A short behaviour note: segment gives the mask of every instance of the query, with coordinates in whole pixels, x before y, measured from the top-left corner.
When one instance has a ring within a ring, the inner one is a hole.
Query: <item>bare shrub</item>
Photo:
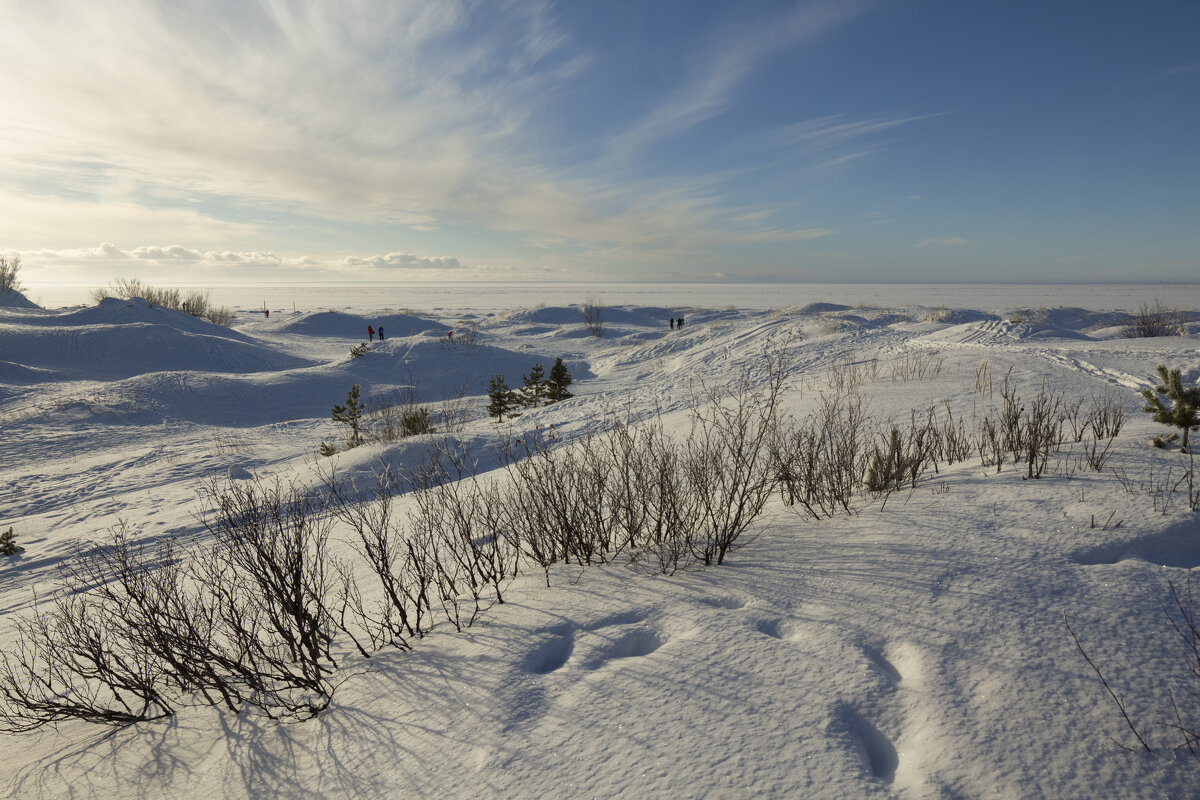
[[[903,431],[898,427],[892,427],[885,446],[874,445],[872,458],[865,475],[865,488],[874,495],[886,498],[893,492],[902,489],[905,484],[915,487],[929,457],[929,453],[925,446],[928,428],[914,425]]]
[[[229,327],[233,324],[235,317],[234,312],[230,309],[226,307],[210,307],[205,315],[205,319],[211,323],[225,327]]]
[[[936,423],[935,410],[932,406],[928,411],[930,422],[928,426],[930,433],[930,440],[935,468],[938,461],[952,464],[965,461],[975,449],[975,443],[963,420],[955,418],[949,402],[945,402],[945,419],[940,423]]]
[[[1172,336],[1179,334],[1182,322],[1181,316],[1176,309],[1165,307],[1157,297],[1153,305],[1144,302],[1134,314],[1131,323],[1122,330],[1122,335],[1126,338],[1142,338]]]
[[[790,364],[785,345],[764,351],[759,367],[766,373],[760,390],[752,377],[752,367],[747,367],[731,388],[705,388],[706,404],[692,407],[693,425],[684,447],[684,466],[691,491],[699,505],[700,530],[693,546],[695,554],[705,565],[722,564],[727,554],[738,546],[741,537],[761,512],[776,485],[777,473],[771,454],[779,438],[781,395]]]
[[[356,532],[358,550],[383,590],[383,598],[369,606],[365,603],[354,582],[346,577],[343,582],[343,595],[347,601],[342,614],[352,616],[369,641],[369,648],[356,640],[360,652],[367,653],[386,645],[409,649],[408,639],[423,636],[429,628],[430,590],[435,577],[424,548],[407,541],[397,515],[395,500],[398,489],[394,473],[385,470],[377,474],[374,485],[362,490],[352,482],[339,481],[332,473],[327,478],[327,504],[334,515]]]
[[[196,572],[210,594],[229,658],[223,666],[256,691],[251,700],[269,714],[305,718],[316,715],[329,704],[335,688],[329,677],[338,666],[331,647],[338,629],[330,605],[334,585],[328,548],[330,517],[320,513],[320,504],[298,488],[279,483],[209,481],[201,493],[210,509],[202,521],[215,540],[212,547],[201,552]]]
[[[598,296],[592,295],[587,298],[581,308],[581,312],[585,321],[585,325],[591,335],[598,337],[602,336],[603,332],[603,312],[604,308]]]
[[[379,442],[394,442],[404,438],[433,432],[433,415],[429,408],[418,403],[415,387],[409,386],[375,399],[366,413],[364,425],[366,437]]]
[[[1026,478],[1040,478],[1045,470],[1051,452],[1058,447],[1062,439],[1061,433],[1062,417],[1059,411],[1063,402],[1062,395],[1048,390],[1044,380],[1040,390],[1020,422],[1020,431],[1018,439],[1027,468]]]
[[[801,423],[792,422],[781,427],[780,434],[772,443],[772,458],[777,479],[785,504],[814,519],[830,517],[839,512],[851,513],[854,494],[862,484],[869,457],[870,422],[861,396],[855,392],[845,395],[822,395],[821,406]]]
[[[457,390],[443,394],[439,404],[439,415],[442,428],[447,432],[454,433],[462,431],[470,417],[470,405],[466,399],[469,386],[464,382]]]
[[[467,346],[474,346],[479,343],[480,335],[480,328],[478,322],[471,320],[462,323],[456,328],[451,331],[450,340],[456,343]]]
[[[133,543],[124,525],[114,529],[109,543],[81,548],[62,568],[53,602],[17,624],[17,645],[0,660],[0,718],[7,730],[27,730],[70,719],[117,725],[164,717],[197,700],[234,711],[250,705],[272,718],[306,719],[326,708],[333,694],[332,672],[338,667],[331,649],[338,629],[329,605],[331,584],[327,569],[328,522],[304,494],[281,484],[213,482],[206,484],[202,493],[211,508],[203,523],[214,539],[211,545],[189,552],[177,551],[169,542]]]
[[[142,648],[142,631],[136,626],[138,605],[132,604],[127,615],[121,605],[91,593],[93,573],[106,580],[94,585],[122,598],[126,586],[138,586],[145,574],[145,565],[136,565],[125,572],[126,581],[108,581],[123,576],[120,570],[110,574],[109,568],[125,559],[121,554],[110,558],[100,549],[94,561],[91,553],[79,550],[60,572],[58,592],[48,608],[37,607],[32,615],[16,622],[17,640],[0,658],[0,718],[6,731],[26,731],[70,719],[118,726],[169,716],[176,711],[166,664]]]
[[[1170,630],[1174,632],[1177,651],[1183,671],[1189,676],[1183,686],[1170,686],[1168,690],[1171,708],[1160,710],[1156,724],[1165,730],[1176,751],[1185,749],[1192,755],[1200,754],[1200,673],[1200,613],[1193,584],[1192,572],[1189,568],[1184,588],[1180,588],[1172,581],[1168,581],[1172,604],[1162,606]],[[1101,668],[1085,649],[1064,612],[1064,621],[1068,631],[1081,655],[1097,676],[1105,692],[1119,711],[1126,727],[1133,733],[1140,749],[1152,753],[1151,736],[1151,724],[1140,724],[1135,718],[1135,714],[1114,687]],[[1115,744],[1125,750],[1137,749],[1110,737]]]
[[[693,564],[692,542],[699,525],[700,506],[697,495],[690,490],[683,465],[684,455],[681,445],[665,434],[660,420],[656,419],[638,425],[614,424],[604,438],[607,462],[611,465],[612,478],[607,484],[607,503],[632,562],[653,572],[670,575]]]
[[[1093,396],[1088,416],[1088,420],[1096,438],[1110,439],[1117,436],[1129,417],[1129,412],[1121,400],[1120,395],[1115,389],[1107,388],[1102,394]]]
[[[18,276],[22,266],[20,255],[11,257],[0,255],[0,293],[21,291],[22,286]]]
[[[184,294],[177,288],[156,287],[145,283],[136,278],[117,278],[110,282],[109,287],[91,290],[91,299],[96,302],[112,297],[128,300],[135,298],[145,299],[148,303],[172,310],[181,311],[199,319],[205,319],[214,324],[228,326],[232,324],[234,317],[233,311],[225,307],[215,307],[211,305],[209,292],[193,291]]]

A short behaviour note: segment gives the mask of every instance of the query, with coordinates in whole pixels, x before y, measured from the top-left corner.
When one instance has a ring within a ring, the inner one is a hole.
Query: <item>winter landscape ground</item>
[[[1149,443],[1167,430],[1141,411],[1158,364],[1181,369],[1185,385],[1200,381],[1200,311],[1174,313],[1171,336],[1128,339],[1124,334],[1153,288],[1031,287],[873,294],[860,306],[830,292],[791,304],[747,288],[685,291],[686,307],[604,298],[602,336],[590,335],[579,307],[561,288],[505,305],[467,292],[435,306],[370,294],[294,307],[277,299],[268,318],[246,301],[228,329],[132,299],[46,310],[10,293],[0,314],[0,532],[11,527],[23,553],[0,560],[0,647],[13,654],[20,620],[52,605],[61,565],[123,524],[131,540],[205,547],[203,487],[279,479],[318,495],[332,473],[367,486],[374,471],[415,468],[432,446],[469,447],[481,481],[505,481],[500,448],[538,430],[555,449],[610,430],[613,422],[660,423],[666,434],[684,441],[708,390],[770,388],[769,358],[785,364],[778,411],[798,425],[857,395],[870,447],[932,413],[974,436],[1002,408],[1004,380],[1031,413],[1039,397],[1060,397],[1058,434],[1039,478],[1008,457],[999,470],[974,448],[965,458],[924,464],[916,479],[891,492],[856,491],[847,511],[807,515],[777,489],[719,567],[695,564],[666,575],[625,551],[596,566],[525,564],[471,627],[441,623],[407,650],[385,647],[366,658],[338,638],[333,699],[316,718],[290,724],[185,701],[170,718],[116,728],[76,721],[1,736],[0,788],[11,797],[398,798],[412,797],[1195,798],[1200,762],[1178,729],[1200,727],[1199,681],[1166,612],[1200,560],[1200,521],[1186,482],[1187,456]],[[368,403],[396,395],[431,408],[435,432],[318,455],[319,445],[346,438],[329,413],[355,383]],[[498,424],[486,415],[488,378],[501,373],[516,387],[535,362],[549,367],[558,357],[570,368],[574,397]],[[1066,629],[1065,616],[1151,746],[1142,748]],[[1096,407],[1128,416],[1112,441],[1081,429]],[[356,545],[348,524],[331,526],[330,549],[349,558]],[[387,339],[352,359],[369,325],[385,327]],[[1191,286],[1162,302],[1198,308]],[[466,411],[448,426],[443,411]]]

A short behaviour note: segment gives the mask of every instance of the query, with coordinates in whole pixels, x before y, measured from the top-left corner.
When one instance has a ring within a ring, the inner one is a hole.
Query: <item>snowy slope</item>
[[[1162,429],[1141,412],[1137,390],[1150,384],[1158,362],[1180,367],[1190,383],[1200,378],[1197,336],[1121,339],[1119,313],[1057,307],[1030,322],[1028,310],[865,308],[818,303],[779,311],[687,309],[684,330],[667,329],[678,309],[634,305],[606,310],[604,337],[589,336],[577,307],[550,306],[481,317],[477,345],[454,343],[441,319],[407,314],[308,312],[251,319],[229,332],[131,305],[71,311],[0,309],[0,531],[12,526],[24,554],[0,561],[0,645],[12,642],[13,620],[53,587],[55,564],[123,519],[138,535],[200,539],[196,490],[207,476],[277,475],[317,487],[322,467],[353,475],[419,458],[428,440],[373,444],[319,460],[317,446],[342,436],[328,412],[355,382],[369,399],[404,391],[432,407],[463,392],[472,418],[454,436],[482,455],[499,439],[549,425],[568,434],[600,429],[605,419],[661,415],[667,428],[681,432],[696,394],[760,364],[765,348],[786,347],[792,360],[784,406],[802,418],[854,371],[878,430],[935,406],[971,421],[981,375],[1010,380],[1029,398],[1044,384],[1075,399],[1111,392],[1131,415],[1103,471],[1080,465],[1081,447],[1068,444],[1038,481],[1008,464],[999,474],[973,458],[926,475],[915,490],[882,501],[863,497],[854,514],[811,522],[773,499],[747,541],[723,566],[662,577],[621,566],[554,568],[548,588],[537,573],[520,577],[475,626],[460,634],[445,625],[407,652],[348,659],[331,708],[312,721],[288,726],[202,707],[114,732],[79,723],[7,738],[0,784],[12,797],[656,797],[957,798],[1194,797],[1200,758],[1171,748],[1169,690],[1200,689],[1179,658],[1162,606],[1200,558],[1200,517],[1187,507],[1179,454],[1147,446]],[[548,366],[561,356],[575,377],[574,398],[497,427],[485,415],[487,377],[502,373],[514,387],[535,362]],[[1065,630],[1064,612],[1157,746],[1155,753],[1125,752],[1109,741],[1133,739]],[[355,360],[347,351],[382,320],[389,338]],[[1180,707],[1200,723],[1199,706]]]

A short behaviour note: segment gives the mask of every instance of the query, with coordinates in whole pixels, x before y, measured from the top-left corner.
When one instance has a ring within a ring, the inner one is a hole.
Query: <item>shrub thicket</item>
[[[22,264],[20,257],[15,255],[11,257],[0,255],[0,292],[20,291],[22,288],[19,278],[19,274]]]
[[[136,278],[117,278],[110,283],[109,287],[96,289],[91,292],[92,299],[96,302],[112,297],[123,299],[143,298],[152,305],[183,312],[218,325],[227,326],[232,324],[234,317],[233,311],[225,307],[214,307],[210,301],[210,293],[198,291],[183,293],[178,288],[156,287],[142,282]]]

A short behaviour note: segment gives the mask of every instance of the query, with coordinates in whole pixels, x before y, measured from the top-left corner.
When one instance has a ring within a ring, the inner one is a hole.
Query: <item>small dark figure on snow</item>
[[[264,309],[264,317],[269,320],[269,313],[270,315],[269,309]]]
[[[373,341],[374,337],[374,328],[370,325],[367,326],[369,341]]]
[[[377,330],[379,340],[384,342],[385,338],[384,329],[382,325],[380,325]]]
[[[685,318],[681,317],[677,319],[677,328],[681,329],[684,325],[684,319]]]
[[[453,334],[453,330],[452,329],[448,331],[447,335],[448,339],[452,339]]]
[[[669,323],[672,330],[675,328],[675,318],[671,318]]]

